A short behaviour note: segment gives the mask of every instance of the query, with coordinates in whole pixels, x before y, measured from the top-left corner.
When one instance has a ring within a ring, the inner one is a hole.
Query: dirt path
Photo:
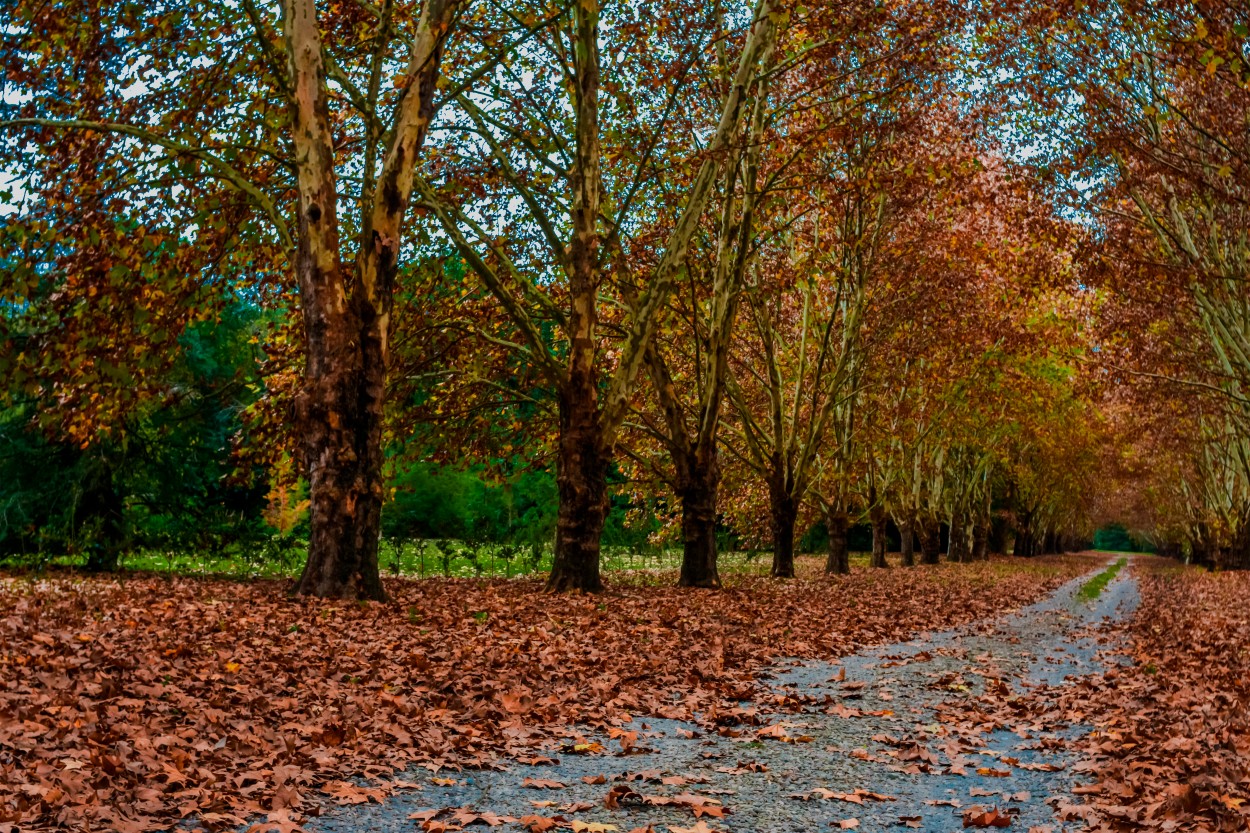
[[[968,707],[986,685],[1007,686],[1022,694],[1039,683],[1054,684],[1104,668],[1099,624],[1107,617],[1125,617],[1137,606],[1136,584],[1126,569],[1092,603],[1076,597],[1084,578],[1072,581],[1043,601],[1004,618],[870,650],[832,663],[798,660],[778,666],[771,681],[780,708],[755,711],[751,704],[719,717],[719,728],[659,720],[636,721],[630,754],[622,754],[622,738],[587,737],[584,751],[570,745],[549,753],[556,763],[493,771],[412,775],[419,788],[397,792],[383,802],[333,808],[304,826],[312,832],[413,830],[429,817],[428,830],[455,830],[478,816],[555,818],[575,830],[631,830],[654,825],[657,831],[714,830],[763,833],[836,829],[953,831],[963,828],[963,814],[996,808],[1014,830],[1063,830],[1046,800],[1069,794],[1078,777],[1058,738],[1080,728],[982,725]],[[545,822],[527,818],[493,827],[501,832],[544,828]],[[618,796],[617,807],[604,806],[610,791]],[[710,807],[697,828],[700,803]]]

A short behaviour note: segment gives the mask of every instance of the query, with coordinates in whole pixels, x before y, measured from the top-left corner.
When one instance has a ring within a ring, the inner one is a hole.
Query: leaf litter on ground
[[[620,582],[602,596],[551,596],[535,580],[392,580],[388,604],[290,599],[283,583],[141,577],[0,577],[0,830],[78,829],[162,830],[181,820],[206,829],[235,828],[259,817],[271,828],[297,829],[302,814],[316,813],[322,801],[374,802],[410,784],[397,775],[414,766],[436,772],[547,761],[543,745],[561,739],[575,748],[587,729],[616,729],[637,715],[702,720],[708,728],[761,720],[739,704],[765,694],[756,674],[780,657],[836,658],[858,649],[980,619],[1032,602],[1088,566],[1076,559],[951,565],[782,581],[740,576],[716,593]],[[621,733],[618,753],[587,747],[585,754],[630,754],[639,739]]]

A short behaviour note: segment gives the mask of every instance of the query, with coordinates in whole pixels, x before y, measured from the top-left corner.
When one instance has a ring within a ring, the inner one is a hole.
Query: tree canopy
[[[4,491],[0,547],[14,558],[68,554],[101,569],[135,546],[261,549],[265,540],[306,543],[299,593],[381,599],[381,539],[505,540],[551,556],[550,589],[599,591],[603,540],[682,548],[681,584],[718,587],[718,547],[771,547],[773,576],[793,576],[796,544],[827,541],[829,571],[845,571],[853,529],[871,529],[874,565],[897,540],[904,565],[1069,549],[1113,523],[1142,544],[1218,568],[1250,568],[1250,312],[1247,304],[1250,68],[1246,11],[1234,2],[961,3],[761,0],[752,5],[462,0],[197,0],[191,3],[14,0],[2,10],[0,326]]]

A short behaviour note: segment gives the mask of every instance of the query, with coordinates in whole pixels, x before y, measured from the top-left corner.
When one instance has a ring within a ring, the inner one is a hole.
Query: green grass
[[[552,548],[431,539],[401,543],[386,540],[380,544],[379,563],[384,576],[475,578],[545,577],[551,568]],[[138,550],[125,554],[121,560],[122,570],[241,579],[256,578],[291,578],[300,574],[307,551],[301,543],[276,552],[233,550],[221,553],[185,551]],[[625,583],[642,585],[672,582],[671,573],[679,569],[682,556],[681,547],[649,547],[644,549],[605,546],[602,551],[601,568]],[[717,566],[723,578],[734,576],[767,576],[771,566],[771,551],[764,550],[721,552]],[[824,554],[797,556],[799,573],[815,575],[823,571]],[[81,559],[62,555],[47,562],[54,567],[80,567]],[[869,553],[851,553],[851,566],[868,567]]]
[[[380,545],[379,561],[383,577],[428,578],[544,578],[550,572],[553,553],[550,546],[535,548],[531,546],[430,539],[404,542],[385,540]],[[236,548],[217,553],[192,551],[136,550],[122,556],[120,567],[125,571],[213,577],[244,580],[257,578],[278,579],[297,577],[302,569],[307,550],[301,541],[280,547]],[[644,548],[603,546],[600,566],[616,585],[647,586],[672,584],[682,560],[681,546],[649,546]],[[718,571],[725,582],[769,574],[772,558],[770,550],[722,550],[718,559]],[[824,576],[825,554],[796,554],[796,572],[802,579]],[[992,563],[986,566],[994,574],[1006,575],[1026,568],[1025,564]],[[81,566],[81,558],[62,556],[47,560],[48,566],[63,568]],[[849,553],[851,568],[868,569],[869,552]],[[1053,565],[1035,564],[1026,567],[1050,575],[1059,572]],[[889,555],[891,565],[898,566],[898,552]]]
[[[1077,598],[1083,601],[1091,601],[1097,598],[1103,590],[1116,576],[1127,563],[1127,559],[1122,557],[1106,569],[1085,583],[1077,593]]]

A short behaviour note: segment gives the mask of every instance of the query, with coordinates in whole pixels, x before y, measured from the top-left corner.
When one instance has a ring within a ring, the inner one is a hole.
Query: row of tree
[[[1206,370],[1240,374],[1245,343],[1243,191],[1244,100],[1219,97],[1225,84],[1245,93],[1244,28],[1232,6],[989,3],[715,2],[694,10],[653,3],[429,0],[148,3],[16,0],[0,19],[5,72],[0,166],[15,173],[3,294],[6,387],[53,414],[55,431],[84,447],[106,442],[135,409],[175,394],[167,380],[185,333],[244,299],[266,313],[252,338],[265,359],[234,450],[276,476],[293,457],[310,487],[309,555],[298,590],[316,595],[382,597],[377,547],[388,490],[387,449],[504,472],[527,466],[554,468],[557,498],[551,589],[600,589],[599,551],[614,481],[640,511],[659,513],[683,547],[682,584],[717,586],[717,526],[772,541],[774,575],[793,576],[795,534],[819,517],[828,532],[830,570],[846,570],[847,527],[865,520],[875,529],[874,563],[883,564],[887,522],[900,529],[904,562],[935,559],[942,524],[955,560],[984,555],[1009,526],[1019,555],[1063,547],[1124,506],[1103,495],[1159,496],[1130,471],[1112,488],[1097,473],[1125,470],[1126,430],[1114,404],[1144,393],[1136,379],[1173,376],[1134,364],[1131,380],[1108,364],[1125,350],[1171,361],[1207,334]],[[1239,376],[1185,380],[1218,391],[1203,436],[1241,426]],[[1205,442],[1166,457],[1182,467],[1230,466],[1244,445]],[[1167,333],[1103,327],[1124,310],[1162,320]],[[1129,264],[1145,230],[1167,257]],[[1184,310],[1169,295],[1173,271],[1187,275]],[[1220,491],[1217,470],[1184,480]]]
[[[1036,49],[1045,66],[1073,66],[1081,101],[1074,113],[1055,106],[1051,118],[1078,120],[1087,139],[1085,150],[1059,167],[1069,179],[1086,179],[1081,195],[1097,218],[1100,236],[1089,278],[1100,294],[1102,409],[1114,433],[1116,454],[1107,462],[1120,486],[1107,492],[1108,509],[1161,550],[1218,568],[1250,569],[1250,412],[1246,386],[1250,377],[1250,138],[1245,130],[1250,109],[1250,16],[1242,3],[1204,2],[1088,3],[1037,27]]]

